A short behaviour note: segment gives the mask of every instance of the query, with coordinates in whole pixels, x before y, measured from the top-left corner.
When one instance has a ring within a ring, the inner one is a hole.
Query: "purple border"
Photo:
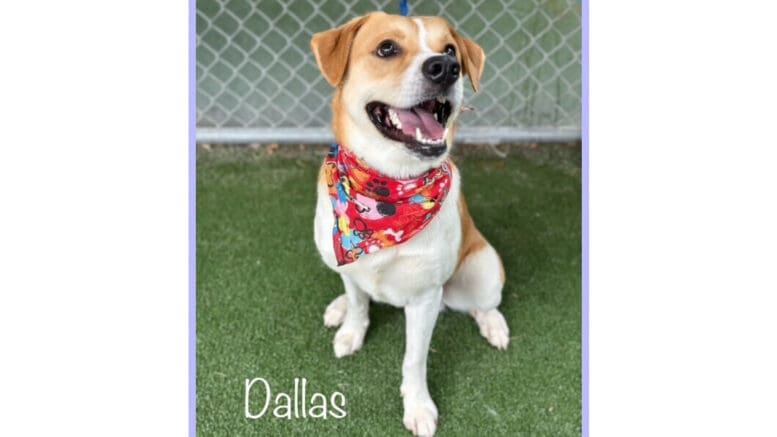
[[[188,326],[189,331],[188,368],[188,407],[189,411],[188,432],[189,436],[196,437],[196,262],[196,244],[195,240],[196,222],[196,117],[196,51],[196,0],[189,0],[188,23],[188,73],[188,93],[189,116],[188,125],[188,160],[189,182],[188,212],[189,262],[188,269],[189,291],[188,299],[189,303]]]
[[[189,303],[188,326],[189,331],[188,350],[188,407],[189,411],[188,434],[192,437],[196,437],[196,255],[196,142],[196,0],[189,0],[188,29],[189,36],[188,59],[189,76],[188,91],[189,118],[188,153],[189,186],[188,209],[189,263],[188,267],[189,289],[188,299]],[[587,437],[589,433],[589,248],[589,86],[589,0],[582,0],[582,14],[581,18],[582,36],[582,116],[581,124],[582,138],[582,361],[582,436]]]
[[[589,59],[589,0],[583,0],[581,21],[582,29],[582,116],[581,124],[582,136],[582,224],[583,231],[582,240],[582,387],[582,433],[584,437],[589,436],[589,178]]]

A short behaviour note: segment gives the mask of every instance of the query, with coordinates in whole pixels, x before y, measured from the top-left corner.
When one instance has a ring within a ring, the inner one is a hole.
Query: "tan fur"
[[[469,75],[473,89],[476,93],[479,88],[479,82],[485,66],[485,55],[483,49],[478,45],[469,39],[459,36],[451,27],[450,30],[456,41],[460,55],[463,68],[463,73]]]
[[[458,256],[457,271],[463,260],[472,253],[480,250],[487,246],[488,243],[476,227],[468,209],[464,194],[460,193],[458,205],[462,231],[462,240]]]
[[[456,270],[458,272],[464,260],[469,256],[488,247],[489,243],[487,241],[476,227],[470,214],[468,208],[464,194],[460,192],[458,206],[462,232],[462,240],[460,248]],[[505,271],[500,258],[499,263],[501,283],[504,284],[505,280]]]
[[[367,62],[371,79],[396,78],[394,71],[404,71],[417,53],[418,42],[414,24],[410,19],[386,14],[378,12],[354,19],[339,28],[315,34],[311,42],[311,47],[324,76],[332,86],[339,86],[346,75],[349,60],[358,59],[358,62]],[[424,22],[432,50],[442,52],[446,45],[451,44],[457,49],[456,57],[463,67],[463,73],[470,77],[473,87],[477,91],[485,63],[485,55],[481,47],[472,41],[459,35],[447,21],[439,17],[418,17]],[[396,41],[403,49],[402,55],[388,61],[373,59],[372,54],[379,43],[388,39]],[[357,33],[364,34],[364,38],[354,39]],[[391,69],[386,69],[386,62],[393,64]]]
[[[346,73],[351,46],[356,33],[364,22],[366,21],[367,17],[359,17],[338,28],[315,34],[311,41],[311,46],[322,73],[327,81],[333,86],[338,86],[341,82]]]

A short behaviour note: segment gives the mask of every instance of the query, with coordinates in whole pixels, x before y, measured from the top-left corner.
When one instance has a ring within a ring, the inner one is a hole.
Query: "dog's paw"
[[[340,326],[343,322],[347,311],[347,298],[345,294],[341,294],[330,303],[325,310],[324,317],[324,323],[325,327],[332,328]]]
[[[403,421],[404,426],[415,436],[433,436],[436,430],[436,425],[438,416],[438,412],[434,402],[430,399],[413,402],[405,402]]]
[[[502,350],[506,349],[509,343],[509,329],[503,315],[496,308],[485,312],[474,311],[473,316],[478,323],[481,335],[486,338],[489,343],[498,349]]]
[[[361,329],[349,327],[344,325],[337,332],[334,339],[334,353],[337,358],[341,358],[352,354],[361,349],[366,331],[366,329]]]

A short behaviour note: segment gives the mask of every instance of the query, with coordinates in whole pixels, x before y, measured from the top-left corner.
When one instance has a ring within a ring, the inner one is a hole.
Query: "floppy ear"
[[[346,73],[351,46],[356,33],[366,20],[367,16],[364,16],[353,19],[341,27],[314,34],[310,44],[318,65],[325,79],[334,87],[338,86],[342,81]]]
[[[463,37],[451,29],[451,31],[457,43],[462,59],[463,67],[462,72],[469,76],[472,84],[473,89],[476,93],[478,91],[479,83],[485,64],[485,55],[483,49],[477,44],[471,40]]]

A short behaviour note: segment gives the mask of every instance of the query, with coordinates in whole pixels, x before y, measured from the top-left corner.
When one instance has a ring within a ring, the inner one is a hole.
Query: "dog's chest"
[[[450,191],[436,217],[422,230],[406,243],[384,248],[375,253],[363,257],[353,263],[338,268],[333,250],[332,233],[334,219],[326,187],[319,186],[318,199],[315,222],[315,241],[324,262],[336,272],[346,275],[375,300],[402,307],[415,296],[441,286],[448,280],[455,270],[461,238],[461,226],[457,207],[459,178],[454,176]]]

